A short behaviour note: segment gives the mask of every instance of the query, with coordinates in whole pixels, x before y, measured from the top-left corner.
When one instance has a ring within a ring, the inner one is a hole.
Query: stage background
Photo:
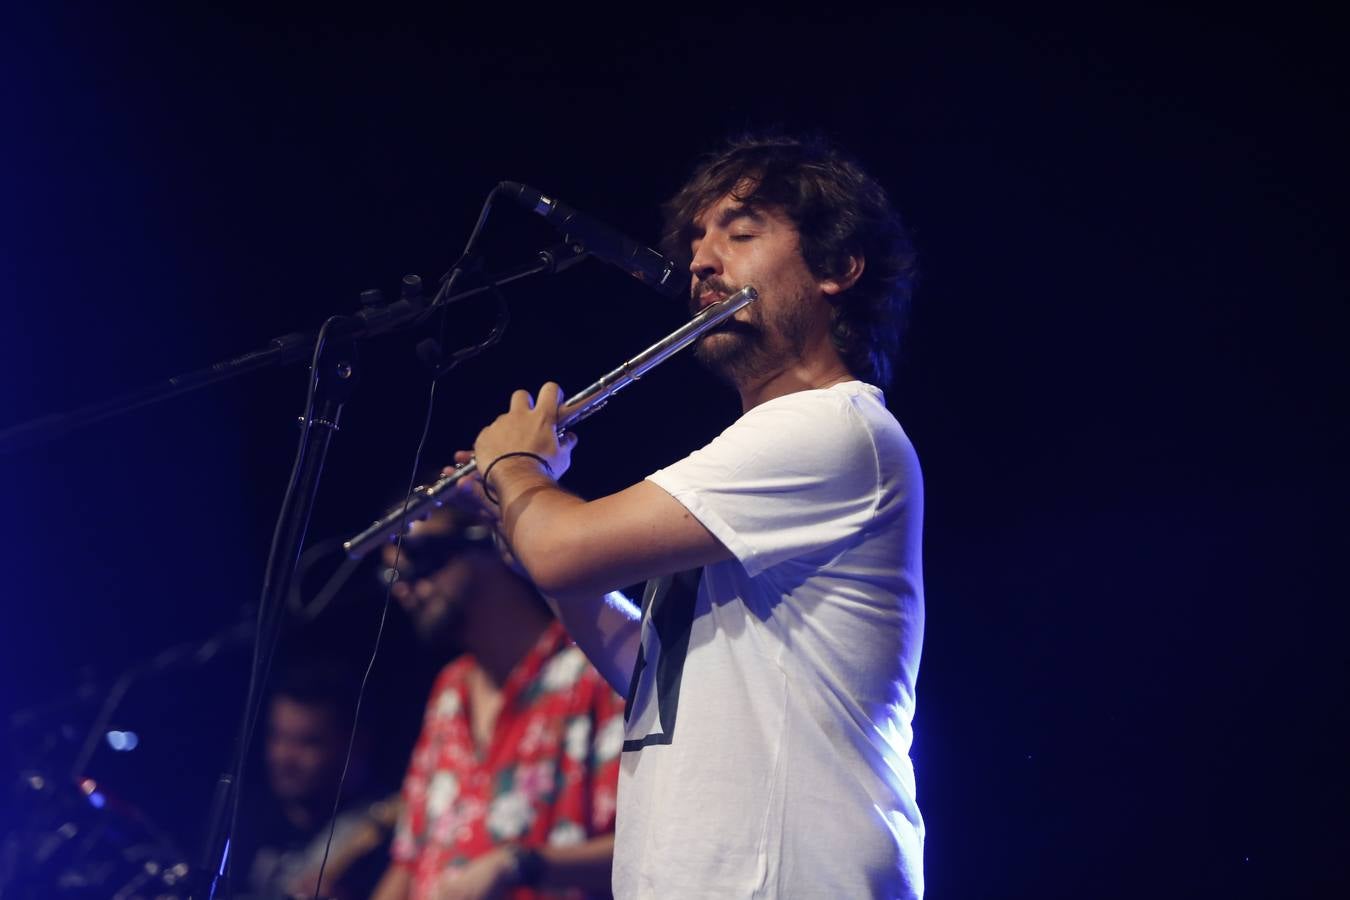
[[[0,428],[111,396],[240,353],[354,307],[362,288],[394,290],[405,272],[433,281],[459,253],[485,194],[502,178],[533,184],[638,238],[655,239],[658,205],[723,135],[750,126],[817,129],[840,140],[880,177],[915,232],[923,272],[890,405],[915,441],[925,467],[927,627],[913,754],[926,826],[930,897],[1329,896],[1350,886],[1346,744],[1346,312],[1343,31],[1308,13],[1082,12],[1065,17],[923,11],[799,13],[701,7],[680,14],[399,13],[392,5],[348,15],[47,3],[0,26]],[[297,435],[304,369],[265,371],[5,456],[0,466],[5,569],[0,678],[7,785],[42,736],[57,769],[93,711],[71,692],[243,619],[253,601]],[[575,391],[680,323],[683,310],[596,261],[561,276],[508,288],[513,323],[501,346],[444,379],[433,420],[428,461],[445,461],[503,406],[511,390],[555,379]],[[142,735],[134,754],[98,753],[91,770],[193,849],[245,688],[242,648],[208,664],[137,683],[114,724]],[[405,336],[365,347],[362,382],[333,447],[310,537],[315,541],[359,531],[407,481],[429,384]],[[737,414],[734,399],[690,360],[671,361],[584,426],[567,485],[587,496],[616,490],[705,442]],[[396,779],[433,667],[394,615],[366,707],[384,732],[382,774]],[[283,655],[309,643],[364,661],[380,612],[373,594],[355,590],[310,634],[292,633]],[[555,239],[546,225],[503,205],[488,225],[488,265],[509,266]],[[10,712],[66,703],[15,730]]]

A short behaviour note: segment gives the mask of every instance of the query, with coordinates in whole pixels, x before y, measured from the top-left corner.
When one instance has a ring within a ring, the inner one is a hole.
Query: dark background
[[[723,135],[752,125],[821,130],[850,148],[885,184],[915,232],[924,272],[890,404],[916,443],[926,470],[928,623],[915,745],[930,897],[1329,896],[1350,886],[1346,724],[1346,282],[1344,256],[1344,31],[1288,8],[1245,17],[1133,11],[1030,17],[925,11],[801,13],[714,9],[592,17],[456,10],[412,17],[384,5],[355,16],[50,5],[0,26],[0,339],[0,427],[98,400],[231,356],[355,307],[358,291],[441,274],[461,248],[486,193],[501,178],[529,182],[644,240],[656,237],[657,206]],[[59,703],[179,642],[202,640],[248,614],[296,441],[305,371],[294,366],[260,373],[5,456],[0,475],[5,521],[0,710]],[[597,262],[508,290],[514,323],[501,346],[448,377],[439,390],[428,453],[443,462],[503,406],[510,389],[555,379],[576,390],[679,324],[682,310]],[[142,734],[136,753],[96,755],[90,770],[193,848],[245,689],[243,650],[133,686],[114,724]],[[429,384],[406,336],[367,345],[362,382],[332,451],[310,537],[347,536],[362,527],[407,483]],[[736,415],[735,399],[691,362],[673,360],[584,426],[568,484],[587,496],[615,490],[703,443]],[[384,772],[396,778],[435,660],[418,657],[401,620],[392,618],[366,707],[386,735]],[[282,655],[316,644],[364,664],[381,610],[372,595],[351,591],[308,637],[293,629]],[[94,709],[82,700],[9,734],[5,781],[37,752],[58,770]],[[555,238],[544,223],[502,206],[488,224],[488,265],[509,266]]]

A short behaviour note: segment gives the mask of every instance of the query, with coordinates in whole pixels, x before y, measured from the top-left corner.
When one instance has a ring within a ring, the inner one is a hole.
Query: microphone
[[[689,291],[688,272],[683,272],[676,263],[657,252],[615,231],[608,226],[527,185],[505,181],[498,184],[498,190],[528,209],[543,217],[586,252],[627,272],[640,281],[668,297],[676,297]]]

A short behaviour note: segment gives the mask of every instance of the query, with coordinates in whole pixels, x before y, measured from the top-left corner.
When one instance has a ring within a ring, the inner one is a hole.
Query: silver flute
[[[747,285],[728,297],[705,308],[684,325],[613,370],[570,399],[559,410],[558,435],[600,410],[612,396],[758,298],[756,288]],[[416,487],[406,501],[342,545],[349,558],[359,559],[408,530],[413,523],[426,517],[434,509],[443,506],[451,489],[462,479],[477,471],[476,460],[471,460],[432,483]]]

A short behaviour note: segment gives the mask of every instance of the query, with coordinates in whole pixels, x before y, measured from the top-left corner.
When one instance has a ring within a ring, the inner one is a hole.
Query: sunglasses
[[[474,525],[450,532],[417,536],[408,536],[404,538],[396,566],[377,566],[375,572],[376,580],[384,588],[398,581],[409,583],[430,576],[444,567],[457,556],[470,549],[492,545],[492,532],[487,526]]]

